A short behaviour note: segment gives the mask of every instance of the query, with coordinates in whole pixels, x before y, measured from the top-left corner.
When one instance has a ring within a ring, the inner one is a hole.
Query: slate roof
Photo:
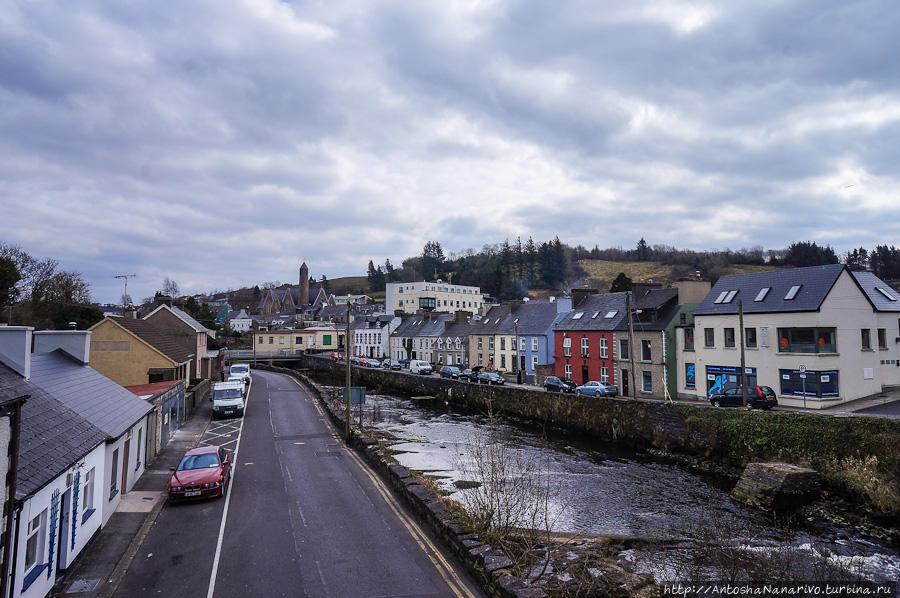
[[[444,313],[440,313],[438,314],[432,314],[432,320],[424,322],[415,336],[434,337],[441,336],[445,330],[448,322],[452,322],[455,318],[454,314]]]
[[[400,325],[394,331],[393,336],[398,337],[414,337],[425,321],[421,315],[414,315],[403,318]]]
[[[900,312],[900,292],[892,288],[873,273],[871,272],[852,272],[852,274],[872,303],[876,311]],[[896,300],[891,300],[888,296],[892,296]]]
[[[64,472],[106,440],[106,434],[38,386],[18,375],[15,371],[0,363],[0,387],[13,394],[30,396],[22,407],[22,415],[18,464],[16,475],[16,498],[22,501]]]
[[[165,331],[161,330],[148,321],[138,319],[122,317],[110,317],[110,319],[143,340],[178,364],[188,362],[194,354],[174,342]]]
[[[516,307],[509,317],[512,319],[514,332],[515,330],[515,319],[518,319],[517,331],[519,335],[537,335],[544,334],[552,327],[557,315],[557,304],[544,301],[529,301]]]
[[[226,316],[226,320],[230,322],[231,321],[237,319],[250,319],[250,315],[243,309],[236,312],[231,310]]]
[[[627,325],[626,303],[625,292],[588,295],[576,308],[569,312],[557,323],[556,330],[608,331],[621,329],[622,324]],[[615,312],[609,319],[605,316],[611,312]]]
[[[59,401],[104,432],[110,440],[118,438],[153,409],[153,405],[141,399],[89,366],[80,365],[60,349],[47,353],[36,353],[32,355],[31,374],[31,382],[45,391]]]
[[[841,274],[847,268],[839,263],[828,265],[762,272],[749,274],[724,276],[719,279],[704,300],[695,311],[695,315],[738,314],[738,301],[742,300],[744,313],[802,312],[818,310]],[[730,301],[715,303],[722,293],[736,291]],[[800,287],[793,299],[784,299],[794,285]],[[757,302],[756,299],[764,288],[769,288],[764,297]]]
[[[162,304],[141,319],[147,320],[154,314],[164,309],[169,311],[189,326],[196,332],[212,332],[191,316],[179,308]]]
[[[506,321],[510,313],[510,305],[495,305],[490,307],[481,319],[473,323],[473,334],[489,335],[498,334],[513,334],[513,320]]]
[[[653,289],[641,296],[634,298],[633,326],[635,331],[659,331],[665,329],[678,311],[678,289],[670,289]],[[628,328],[627,315],[621,326],[622,331]],[[656,319],[651,321],[655,311]],[[637,313],[638,309],[643,313]]]

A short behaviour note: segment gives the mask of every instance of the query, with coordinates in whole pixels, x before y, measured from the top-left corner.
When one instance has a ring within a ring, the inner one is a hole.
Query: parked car
[[[402,368],[408,368],[411,360],[407,358],[403,358],[403,359],[398,360]]]
[[[355,365],[359,365],[360,363],[360,357],[353,355],[350,358],[350,363]]]
[[[575,388],[575,394],[585,396],[609,396],[614,397],[618,395],[618,388],[615,386],[607,383],[596,381],[590,381],[582,385]]]
[[[379,360],[372,358],[361,358],[361,365],[368,367],[372,367],[374,368],[381,367],[381,363]]]
[[[440,368],[439,372],[441,377],[444,378],[459,379],[461,373],[458,367],[454,366],[445,365]]]
[[[430,363],[426,361],[422,360],[411,360],[409,366],[411,373],[417,374],[430,375],[433,371]]]
[[[244,384],[249,384],[251,380],[250,364],[245,363],[237,363],[230,366],[229,372],[229,376],[240,375],[243,380]]]
[[[176,468],[170,468],[174,472],[170,479],[168,489],[169,500],[174,501],[219,497],[223,496],[225,488],[231,476],[231,456],[226,449],[214,446],[202,446],[187,451]]]
[[[337,352],[333,352],[330,357],[335,361],[343,361],[345,356],[341,353]]]
[[[386,369],[395,370],[399,370],[403,367],[399,360],[390,359],[386,359],[383,365]]]
[[[546,391],[551,392],[573,393],[577,385],[572,380],[555,376],[548,376],[545,380],[543,386]]]
[[[245,404],[244,401],[246,388],[242,381],[238,376],[233,379],[226,382],[222,382],[214,383],[212,396],[213,404],[213,417],[218,417],[233,416],[238,417],[243,416]]]
[[[493,372],[479,372],[477,376],[478,382],[482,384],[499,385],[505,384],[505,380],[499,373]]]
[[[747,396],[747,408],[750,409],[756,408],[768,410],[778,405],[776,395],[773,389],[767,386],[757,386],[749,388]],[[741,387],[726,388],[722,391],[714,391],[709,394],[709,399],[711,404],[716,407],[729,406],[735,406],[739,407],[743,405],[743,400]]]
[[[467,368],[460,372],[459,379],[463,381],[469,381],[474,382],[477,378],[477,373],[471,369]]]

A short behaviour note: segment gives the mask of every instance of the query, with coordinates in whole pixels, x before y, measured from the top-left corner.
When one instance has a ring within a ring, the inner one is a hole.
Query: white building
[[[694,327],[677,328],[678,394],[706,397],[711,390],[740,386],[740,345],[743,336],[748,387],[759,385],[769,386],[777,393],[779,405],[818,409],[880,393],[886,387],[900,384],[900,294],[869,272],[852,272],[843,265],[831,265],[721,277],[695,313]],[[740,301],[743,307],[744,331],[740,331],[738,309]]]
[[[391,356],[390,337],[400,324],[402,318],[391,315],[380,314],[369,316],[358,316],[351,325],[351,334],[353,334],[353,354],[362,357],[378,358],[379,359]]]
[[[475,313],[483,313],[484,307],[484,298],[479,287],[455,285],[438,280],[434,282],[421,282],[387,283],[386,287],[385,310],[388,314],[398,310],[411,314],[421,310],[453,313],[458,310],[463,310]]]

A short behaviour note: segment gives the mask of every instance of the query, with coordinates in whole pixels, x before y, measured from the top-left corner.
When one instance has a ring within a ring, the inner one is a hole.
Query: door
[[[525,370],[526,372],[526,359],[525,355],[521,355],[520,358],[520,363],[519,370],[524,372]]]
[[[584,384],[589,380],[589,373],[588,366],[583,364],[582,369],[582,379],[581,383]]]
[[[62,494],[60,504],[60,520],[59,524],[56,561],[58,569],[64,569],[68,564],[67,560],[68,558],[69,542],[71,541],[71,487]]]
[[[121,494],[124,496],[127,490],[127,477],[130,464],[130,439],[126,439],[124,446],[122,461],[122,477]]]
[[[629,396],[629,384],[628,369],[621,369],[621,376],[622,392],[623,396]]]

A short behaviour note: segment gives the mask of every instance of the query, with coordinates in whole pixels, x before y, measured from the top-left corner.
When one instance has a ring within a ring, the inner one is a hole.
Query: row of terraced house
[[[206,396],[211,381],[220,378],[222,360],[218,351],[210,351],[206,344],[212,332],[172,304],[161,304],[139,319],[134,309],[121,316],[107,317],[88,330],[38,331],[26,326],[0,326],[0,440],[8,457],[0,462],[0,476],[7,486],[2,494],[2,525],[0,529],[0,567],[3,573],[0,594],[4,597],[43,597],[50,593],[61,572],[69,567],[96,533],[103,528],[161,448],[165,446],[188,415]]]

